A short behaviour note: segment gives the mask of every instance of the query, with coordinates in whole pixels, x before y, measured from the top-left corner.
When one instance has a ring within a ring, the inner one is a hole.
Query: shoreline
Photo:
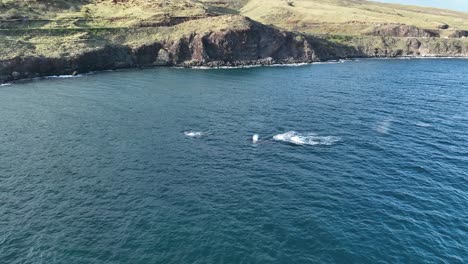
[[[278,63],[266,64],[262,64],[264,59],[257,60],[256,63],[248,63],[242,62],[241,65],[231,66],[225,65],[213,66],[205,65],[207,66],[177,65],[170,65],[160,66],[162,65],[147,66],[123,67],[123,68],[99,70],[79,73],[75,75],[71,74],[55,75],[47,75],[14,79],[6,81],[0,80],[0,87],[9,86],[22,82],[26,82],[47,79],[59,79],[78,78],[105,72],[112,72],[120,70],[134,70],[143,69],[166,68],[181,69],[204,70],[223,70],[244,69],[268,67],[298,67],[316,65],[337,64],[362,60],[413,60],[430,59],[441,60],[445,59],[450,60],[468,60],[468,56],[398,56],[396,57],[358,57],[342,59],[332,59],[323,61],[305,62]]]

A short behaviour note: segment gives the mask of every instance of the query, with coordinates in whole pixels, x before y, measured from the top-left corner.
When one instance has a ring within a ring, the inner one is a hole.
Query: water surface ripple
[[[336,64],[221,70],[156,69],[111,72],[66,79],[52,78],[0,87],[0,263],[375,263],[467,263],[468,253],[468,64],[466,60],[366,60]],[[259,134],[259,142],[252,143],[253,134]]]

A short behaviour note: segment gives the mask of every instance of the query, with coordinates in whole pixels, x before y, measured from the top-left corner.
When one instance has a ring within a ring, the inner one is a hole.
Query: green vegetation
[[[40,55],[50,57],[70,56],[112,44],[135,46],[177,37],[197,28],[208,29],[215,26],[223,27],[223,19],[210,20],[205,18],[211,15],[209,10],[201,3],[188,0],[157,0],[153,1],[139,0],[99,0],[95,1],[75,0],[1,0],[0,5],[0,59],[6,59],[21,56]],[[189,22],[179,23],[191,19],[202,19],[195,25]],[[165,23],[171,24],[175,26],[165,27]],[[172,22],[173,17],[177,19]]]
[[[196,32],[204,32],[229,29],[241,29],[247,27],[245,20],[235,16],[219,16],[227,14],[240,14],[261,22],[289,30],[318,35],[334,43],[354,45],[367,41],[379,46],[377,38],[361,35],[376,27],[392,24],[405,24],[440,31],[442,38],[451,34],[456,30],[468,30],[468,14],[454,11],[370,2],[362,0],[0,0],[0,59],[38,55],[50,57],[70,56],[112,44],[126,45],[131,47],[168,40],[176,40],[182,36],[186,36]],[[438,29],[443,24],[449,25],[449,29]]]
[[[368,30],[374,27],[389,24],[404,24],[424,28],[438,30],[441,25],[447,24],[450,28],[442,32],[442,36],[447,36],[457,29],[468,29],[468,14],[454,11],[433,8],[429,8],[372,2],[361,0],[294,0],[292,6],[285,0],[250,0],[241,10],[241,14],[266,24],[270,24],[287,29],[311,33],[330,34],[338,34],[359,35]]]

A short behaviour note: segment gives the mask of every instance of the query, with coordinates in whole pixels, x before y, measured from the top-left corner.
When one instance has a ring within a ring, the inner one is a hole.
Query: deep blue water
[[[336,64],[220,70],[154,69],[110,72],[84,76],[79,78],[35,80],[0,87],[0,263],[320,263],[468,263],[468,60],[363,60]],[[260,141],[254,144],[251,139],[257,133]]]

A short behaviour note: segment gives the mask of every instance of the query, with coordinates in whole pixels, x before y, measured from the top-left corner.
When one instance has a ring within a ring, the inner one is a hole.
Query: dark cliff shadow
[[[341,43],[327,39],[327,37],[316,36],[312,35],[306,35],[307,40],[313,45],[313,48],[319,58],[324,61],[329,60],[343,59],[354,58],[371,57],[364,47],[349,44]]]

